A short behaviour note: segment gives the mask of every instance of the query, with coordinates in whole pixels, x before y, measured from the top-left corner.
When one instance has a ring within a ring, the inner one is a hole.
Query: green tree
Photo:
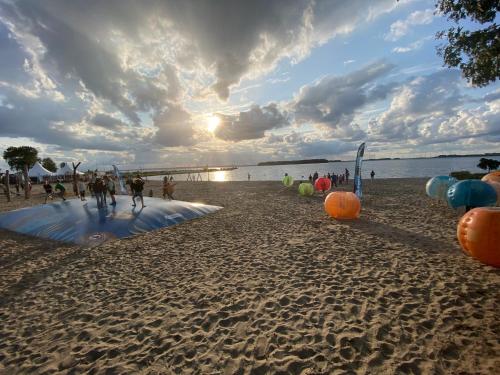
[[[49,157],[42,159],[41,163],[43,167],[52,172],[56,172],[57,171],[57,167],[54,161]]]
[[[29,146],[21,146],[19,147],[10,147],[5,150],[3,154],[4,159],[12,169],[19,171],[23,171],[25,166],[29,169],[33,167],[37,160],[38,151],[34,148]]]
[[[476,166],[478,167],[485,170],[488,170],[489,173],[492,170],[497,170],[500,165],[500,161],[495,160],[493,159],[481,158],[479,164]]]
[[[447,39],[447,44],[442,45],[437,48],[438,54],[443,57],[444,65],[450,67],[459,67],[467,80],[475,86],[485,86],[500,78],[500,28],[495,21],[500,8],[500,0],[436,0],[436,8],[439,13],[443,14],[458,26],[436,33],[436,39]],[[459,23],[464,20],[472,21],[478,24],[479,28],[473,31],[465,30]]]
[[[27,200],[30,196],[28,170],[37,162],[38,158],[37,159],[38,152],[35,148],[28,146],[23,146],[19,147],[10,147],[5,150],[2,157],[6,160],[10,167],[18,171],[23,171],[24,179],[24,185],[25,197]]]

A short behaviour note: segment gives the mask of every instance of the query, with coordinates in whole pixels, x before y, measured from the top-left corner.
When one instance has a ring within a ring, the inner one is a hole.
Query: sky
[[[453,26],[450,20],[436,13],[434,0],[349,0],[164,1],[98,0],[0,0],[0,152],[11,146],[29,145],[37,148],[41,157],[50,157],[57,162],[82,161],[82,168],[104,168],[112,164],[125,168],[252,164],[262,161],[313,158],[352,159],[360,143],[367,142],[367,157],[407,157],[473,153],[498,152],[500,139],[500,84],[496,82],[482,88],[471,87],[458,70],[444,67],[435,47],[444,42],[435,39],[435,33]],[[478,26],[465,22],[464,26],[473,28]],[[0,168],[7,167],[2,158]]]

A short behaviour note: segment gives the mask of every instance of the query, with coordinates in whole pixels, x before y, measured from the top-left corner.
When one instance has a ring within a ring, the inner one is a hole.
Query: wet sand
[[[86,248],[0,231],[0,374],[41,373],[244,374],[492,374],[500,368],[500,272],[462,254],[456,240],[456,227],[460,214],[425,196],[423,178],[366,181],[361,219],[341,222],[328,218],[323,209],[321,195],[310,198],[299,197],[295,188],[285,189],[279,182],[179,183],[175,198],[224,206],[223,210],[194,221],[91,248]],[[29,201],[17,197],[9,204],[0,196],[0,211],[43,202],[41,195]],[[153,189],[155,197],[160,195],[159,183],[149,182],[144,192]],[[42,187],[34,186],[35,196]]]

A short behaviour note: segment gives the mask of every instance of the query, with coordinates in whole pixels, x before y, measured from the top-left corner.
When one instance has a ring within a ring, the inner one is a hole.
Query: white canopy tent
[[[58,169],[56,174],[58,175],[56,176],[64,176],[71,175],[73,174],[73,170],[72,166],[68,163],[65,163],[64,166]],[[76,170],[77,175],[81,175],[85,174],[81,172],[77,170],[77,172]]]
[[[48,177],[55,176],[55,173],[51,172],[45,168],[37,161],[34,165],[28,172],[28,176],[31,178],[37,178],[38,181],[42,181],[45,177]]]

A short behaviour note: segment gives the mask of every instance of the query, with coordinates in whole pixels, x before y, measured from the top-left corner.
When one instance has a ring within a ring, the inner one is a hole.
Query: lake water
[[[396,178],[419,177],[430,177],[438,175],[447,175],[453,171],[485,172],[477,167],[479,161],[479,157],[460,157],[455,158],[414,159],[398,160],[386,160],[364,161],[362,167],[362,178],[368,178],[372,169],[376,174],[375,178]],[[222,171],[210,173],[210,181],[246,181],[249,173],[252,181],[273,180],[281,180],[286,172],[296,179],[307,179],[309,175],[317,171],[320,176],[324,174],[331,173],[342,174],[346,167],[350,172],[350,178],[354,177],[354,169],[355,161],[350,162],[335,162],[316,164],[281,165],[277,166],[255,166],[243,167],[230,171]],[[182,181],[187,179],[187,175],[174,175],[174,179]],[[201,177],[205,182],[207,179],[207,173],[202,173]],[[151,179],[161,179],[161,176],[151,177]],[[500,160],[500,157],[488,157],[493,159]]]

